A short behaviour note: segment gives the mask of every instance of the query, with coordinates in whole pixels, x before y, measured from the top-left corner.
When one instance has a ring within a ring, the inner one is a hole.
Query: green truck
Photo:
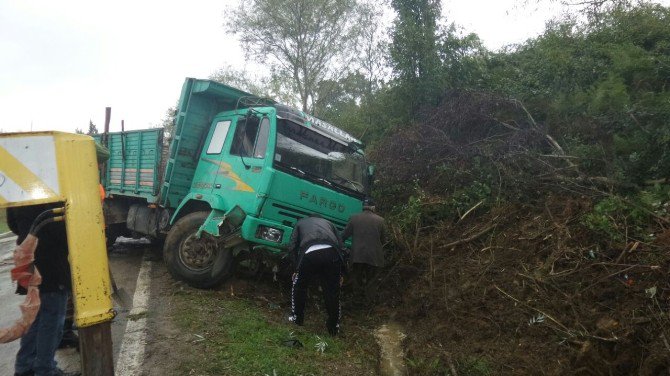
[[[145,236],[163,243],[163,258],[171,274],[195,287],[206,288],[215,286],[231,275],[234,264],[243,263],[253,270],[281,259],[285,253],[295,221],[316,212],[342,230],[351,215],[361,211],[364,198],[369,195],[373,169],[367,162],[360,141],[338,128],[298,110],[213,81],[187,78],[183,86],[169,148],[164,143],[163,128],[113,133],[97,136],[109,148],[111,156],[101,173],[106,195],[104,206],[108,237],[114,239],[121,235]]]

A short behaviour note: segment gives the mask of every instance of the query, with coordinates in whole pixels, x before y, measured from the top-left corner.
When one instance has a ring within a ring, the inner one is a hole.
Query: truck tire
[[[163,259],[171,275],[175,278],[183,281],[193,287],[204,289],[212,288],[220,284],[232,274],[234,259],[231,249],[219,249],[216,240],[208,234],[203,232],[200,239],[196,239],[196,233],[208,216],[209,212],[199,211],[187,215],[178,220],[168,233],[163,250]]]

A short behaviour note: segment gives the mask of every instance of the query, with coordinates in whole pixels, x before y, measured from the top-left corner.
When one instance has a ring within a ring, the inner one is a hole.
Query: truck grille
[[[287,206],[276,203],[272,203],[272,206],[278,210],[278,214],[282,216],[290,218],[289,224],[287,221],[283,221],[283,224],[287,225],[291,225],[296,222],[300,219],[307,217],[312,213],[300,210]],[[346,224],[336,219],[323,215],[324,218],[332,222],[338,230],[342,231]]]

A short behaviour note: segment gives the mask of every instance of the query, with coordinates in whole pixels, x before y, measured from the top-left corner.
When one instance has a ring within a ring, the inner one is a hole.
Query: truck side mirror
[[[374,165],[368,165],[367,169],[368,173],[367,177],[368,181],[368,185],[369,189],[372,189],[373,184],[374,180],[374,175],[375,169]]]

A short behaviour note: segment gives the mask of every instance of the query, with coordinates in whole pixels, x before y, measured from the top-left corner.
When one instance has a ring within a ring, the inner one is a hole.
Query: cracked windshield
[[[358,194],[363,194],[366,190],[365,176],[366,172],[364,156],[346,145],[285,119],[277,119],[277,125],[278,133],[274,160],[277,167],[290,170],[295,174],[304,175],[323,184],[340,187]]]

